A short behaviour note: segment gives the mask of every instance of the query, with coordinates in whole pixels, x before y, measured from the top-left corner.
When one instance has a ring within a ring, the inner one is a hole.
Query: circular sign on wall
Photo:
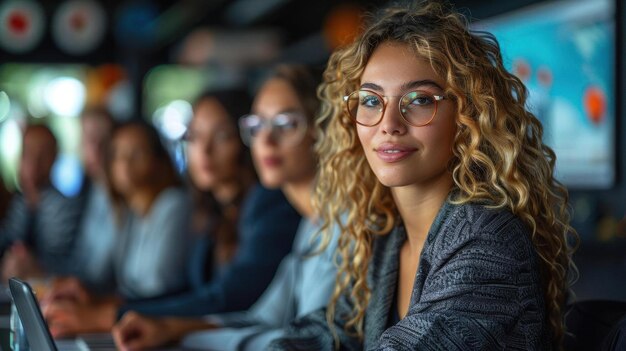
[[[37,3],[30,0],[9,0],[0,5],[0,46],[7,51],[16,54],[23,53],[32,50],[42,39],[44,32],[44,17],[42,7]]]
[[[54,15],[52,23],[52,30],[53,38],[60,49],[67,53],[77,55],[85,54],[95,49],[102,41],[105,35],[106,17],[105,12],[100,4],[90,0],[72,0],[64,3],[58,8]]]

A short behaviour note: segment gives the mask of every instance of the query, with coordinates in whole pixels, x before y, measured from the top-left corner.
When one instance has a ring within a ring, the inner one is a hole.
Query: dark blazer
[[[129,310],[133,310],[143,314],[161,316],[202,316],[208,314],[245,310],[254,303],[270,283],[281,261],[290,251],[301,218],[297,211],[291,206],[280,190],[268,190],[258,184],[244,200],[239,225],[239,242],[237,252],[230,263],[222,269],[220,273],[205,284],[185,293],[157,299],[129,302],[122,306],[119,312],[120,315]]]
[[[66,198],[56,187],[50,186],[41,191],[39,204],[36,209],[29,208],[22,193],[14,195],[4,218],[0,218],[0,258],[4,255],[5,251],[17,241],[21,241],[29,247],[41,266],[49,274],[61,275],[68,274],[72,268],[71,254],[75,244],[75,239],[84,201],[83,197]]]
[[[551,350],[551,332],[547,324],[540,278],[538,258],[531,241],[529,231],[520,219],[505,210],[492,209],[476,204],[453,205],[447,201],[440,210],[430,230],[422,252],[411,298],[408,314],[396,324],[388,328],[397,285],[400,248],[407,238],[404,228],[398,225],[390,234],[375,238],[368,276],[372,293],[364,323],[364,342],[360,342],[344,330],[341,316],[350,313],[351,308],[346,298],[338,301],[334,329],[344,350]],[[325,310],[319,310],[292,323],[286,337],[274,341],[270,350],[333,350],[333,337],[326,323]]]

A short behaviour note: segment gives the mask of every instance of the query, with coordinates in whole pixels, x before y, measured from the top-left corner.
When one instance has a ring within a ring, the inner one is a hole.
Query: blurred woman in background
[[[123,125],[114,132],[111,147],[111,154],[108,168],[116,218],[121,228],[113,257],[115,277],[118,292],[126,299],[139,299],[156,297],[180,291],[187,287],[184,271],[189,245],[187,234],[190,221],[191,206],[188,195],[182,184],[156,129],[144,122],[130,122]]]
[[[49,319],[51,331],[62,330],[66,320],[77,317],[87,330],[98,330],[97,326],[113,322],[116,316],[115,309],[106,310],[92,307],[97,306],[117,305],[119,299],[130,300],[152,298],[181,291],[187,286],[186,265],[190,244],[188,227],[190,222],[191,204],[188,194],[183,187],[156,129],[143,122],[129,122],[120,126],[113,132],[107,169],[115,217],[116,233],[115,243],[106,253],[108,271],[101,274],[110,274],[115,282],[115,295],[98,296],[94,294],[68,294],[67,287],[55,289],[46,301],[44,310]],[[64,298],[69,296],[80,298]],[[95,324],[92,328],[91,321]]]

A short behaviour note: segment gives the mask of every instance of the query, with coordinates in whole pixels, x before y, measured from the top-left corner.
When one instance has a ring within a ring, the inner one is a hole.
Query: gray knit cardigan
[[[435,219],[423,248],[411,298],[408,314],[396,324],[387,328],[397,284],[400,248],[407,238],[404,228],[399,224],[390,234],[375,239],[368,275],[372,295],[366,312],[363,343],[344,330],[344,317],[352,310],[346,298],[339,299],[334,328],[339,337],[342,350],[552,350],[551,332],[546,317],[539,270],[539,260],[532,244],[528,228],[510,212],[502,209],[491,209],[478,204],[455,205],[445,202]],[[294,321],[291,325],[286,336],[271,343],[270,350],[333,350],[333,338],[322,309]]]

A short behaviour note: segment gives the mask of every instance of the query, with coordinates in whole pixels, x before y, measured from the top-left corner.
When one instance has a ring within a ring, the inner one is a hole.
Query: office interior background
[[[116,0],[112,1],[72,0],[59,1],[5,0],[0,3],[0,175],[9,190],[17,190],[16,171],[20,153],[21,127],[28,121],[43,122],[50,126],[60,142],[60,152],[53,174],[53,182],[66,196],[73,196],[79,191],[83,177],[80,159],[78,116],[86,106],[105,105],[118,120],[144,119],[154,124],[161,132],[179,169],[184,172],[185,159],[180,139],[191,116],[191,103],[196,95],[209,88],[243,84],[253,91],[265,68],[276,62],[298,62],[322,66],[330,53],[356,35],[370,12],[390,2],[381,0],[354,1],[258,0]],[[582,239],[574,259],[581,274],[573,289],[578,299],[626,299],[626,117],[626,99],[622,99],[626,72],[624,56],[626,7],[623,0],[453,0],[453,4],[469,16],[473,29],[493,32],[500,42],[507,67],[525,82],[530,92],[529,106],[544,124],[546,141],[557,153],[557,176],[570,190],[573,224]]]

